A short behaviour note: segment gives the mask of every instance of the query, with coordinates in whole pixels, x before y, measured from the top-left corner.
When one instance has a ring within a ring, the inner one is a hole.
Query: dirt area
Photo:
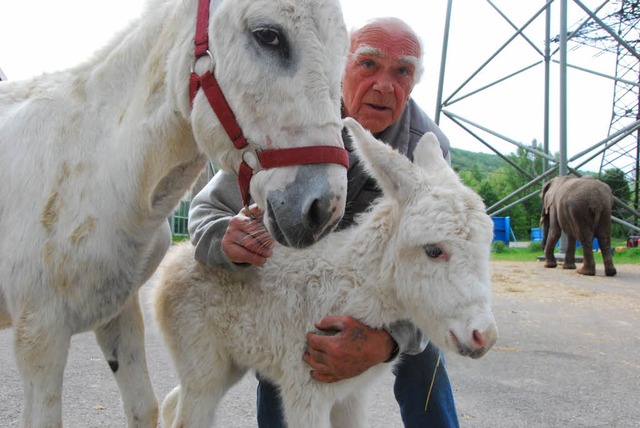
[[[580,427],[635,427],[640,419],[639,393],[640,375],[640,265],[617,265],[618,276],[605,278],[602,265],[597,265],[597,275],[593,277],[582,276],[571,270],[543,268],[543,262],[493,262],[494,311],[500,333],[498,343],[483,359],[470,362],[455,356],[448,357],[447,363],[463,427],[542,427],[557,426]]]
[[[589,306],[597,303],[599,307],[622,308],[634,309],[640,312],[640,265],[616,265],[618,273],[615,277],[605,277],[603,265],[596,265],[596,276],[585,276],[577,274],[575,270],[564,270],[560,262],[557,268],[551,269],[543,267],[543,262],[514,262],[498,261],[492,263],[493,271],[493,289],[494,295],[499,295],[511,293],[526,293],[526,297],[537,299],[542,302],[549,301],[561,302],[584,306]]]

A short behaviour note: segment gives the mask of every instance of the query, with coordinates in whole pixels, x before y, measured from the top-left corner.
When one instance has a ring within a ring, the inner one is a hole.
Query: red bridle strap
[[[208,49],[208,29],[210,0],[199,0],[198,13],[196,25],[196,34],[194,40],[195,47],[194,54],[194,65],[190,75],[190,100],[192,105],[195,97],[199,89],[202,88],[211,106],[226,132],[237,149],[245,148],[248,145],[240,127],[216,79],[211,70],[208,70],[201,76],[195,73],[195,62],[200,58],[208,56],[211,63],[211,67],[213,67],[213,58]]]
[[[210,0],[199,0],[196,27],[194,61],[190,77],[190,101],[192,105],[198,90],[202,88],[212,108],[235,147],[239,149],[246,147],[248,143],[212,71],[213,65],[213,57],[208,48],[208,29]],[[336,163],[349,168],[348,152],[344,148],[329,146],[309,146],[305,147],[282,149],[266,150],[258,152],[258,159],[263,169],[286,166],[320,163]],[[242,196],[243,205],[247,206],[250,199],[250,181],[253,175],[254,171],[244,160],[239,167],[238,180]],[[195,73],[195,64],[197,60],[208,55],[212,68],[201,75]]]
[[[307,147],[302,147],[268,150],[258,152],[258,159],[263,170],[276,167],[322,163],[335,163],[343,166],[349,168],[349,160],[348,151],[341,147],[329,146],[309,146]],[[244,161],[240,165],[238,176],[239,185],[243,202],[243,205],[247,206],[250,198],[250,181],[255,171]]]
[[[342,165],[346,168],[350,167],[348,153],[344,148],[331,146],[309,146],[307,147],[300,147],[261,151],[258,156],[263,169],[267,169],[275,167],[298,165],[321,163],[334,163]]]

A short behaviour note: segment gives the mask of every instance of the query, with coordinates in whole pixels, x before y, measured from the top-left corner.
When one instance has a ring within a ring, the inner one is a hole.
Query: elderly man
[[[414,325],[404,322],[391,325],[385,330],[373,329],[348,316],[330,316],[317,323],[316,328],[336,333],[331,335],[307,333],[308,350],[303,357],[311,368],[311,377],[322,382],[333,382],[356,376],[376,364],[393,361],[398,355],[402,356],[394,371],[396,378],[394,389],[405,427],[457,427],[458,423],[451,387],[439,352]],[[343,115],[355,119],[378,138],[411,158],[417,142],[424,133],[431,131],[437,135],[445,158],[449,159],[449,142],[437,126],[409,96],[423,71],[421,42],[417,36],[407,24],[397,18],[379,18],[352,32],[349,56],[343,81]],[[273,240],[264,231],[256,206],[242,209],[234,174],[220,173],[194,198],[189,219],[189,228],[197,259],[206,264],[229,269],[242,269],[250,264],[263,265],[272,254]],[[350,227],[356,214],[365,210],[380,193],[374,181],[366,175],[354,156],[350,155],[351,165],[348,172],[347,211],[338,228]],[[258,375],[258,423],[261,428],[285,427],[277,389]],[[349,138],[345,135],[345,146],[351,151]]]

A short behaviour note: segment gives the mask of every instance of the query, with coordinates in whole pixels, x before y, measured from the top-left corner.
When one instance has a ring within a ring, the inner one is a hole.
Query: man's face
[[[411,33],[401,28],[372,26],[365,27],[352,37],[349,57],[343,82],[343,103],[346,116],[352,117],[374,134],[378,134],[397,121],[403,110],[413,88],[416,69],[420,56],[420,46]]]

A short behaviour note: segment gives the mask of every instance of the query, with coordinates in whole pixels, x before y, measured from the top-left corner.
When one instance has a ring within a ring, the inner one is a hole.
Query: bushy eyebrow
[[[355,50],[352,54],[353,58],[357,58],[360,56],[365,55],[383,58],[386,56],[380,49],[370,46],[366,45],[362,45]],[[401,63],[412,66],[417,69],[419,67],[420,61],[417,57],[410,55],[406,55],[399,58]]]
[[[353,53],[352,56],[354,57],[358,57],[363,55],[367,55],[379,57],[384,57],[384,54],[377,48],[375,48],[371,46],[366,45],[362,45],[356,49]]]

